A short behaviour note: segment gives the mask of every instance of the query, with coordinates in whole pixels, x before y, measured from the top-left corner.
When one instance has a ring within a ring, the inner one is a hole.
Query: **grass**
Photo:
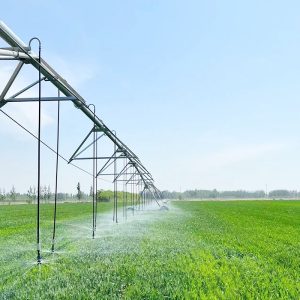
[[[300,291],[300,201],[252,201],[194,202],[173,202],[170,212],[163,212],[152,210],[138,213],[123,224],[111,224],[110,203],[102,204],[98,232],[95,240],[91,240],[91,204],[59,204],[58,244],[58,253],[53,255],[44,251],[44,263],[40,267],[34,264],[35,252],[35,209],[34,205],[0,206],[0,299],[299,299]],[[53,205],[42,205],[43,250],[51,249],[51,221]]]

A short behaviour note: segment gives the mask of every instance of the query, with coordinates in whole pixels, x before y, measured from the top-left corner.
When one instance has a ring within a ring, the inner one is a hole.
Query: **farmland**
[[[158,211],[155,206],[145,212],[136,212],[134,216],[129,216],[127,222],[122,222],[122,213],[119,224],[113,224],[111,220],[111,203],[100,204],[100,212],[98,216],[98,232],[95,240],[91,240],[91,205],[80,203],[59,204],[58,209],[57,253],[50,254],[52,217],[53,205],[43,204],[41,218],[43,255],[44,261],[41,266],[35,265],[35,205],[0,206],[0,299],[172,299],[271,299],[298,299],[300,292],[300,201],[228,201],[176,202],[170,203],[170,211]]]

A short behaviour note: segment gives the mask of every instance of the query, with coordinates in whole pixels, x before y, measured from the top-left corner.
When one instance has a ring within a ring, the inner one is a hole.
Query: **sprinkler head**
[[[55,238],[53,238],[52,241],[51,252],[54,253],[55,245]]]
[[[160,211],[167,211],[170,209],[166,206],[164,205],[160,207]]]
[[[39,255],[37,258],[37,263],[38,265],[42,264],[42,259]]]

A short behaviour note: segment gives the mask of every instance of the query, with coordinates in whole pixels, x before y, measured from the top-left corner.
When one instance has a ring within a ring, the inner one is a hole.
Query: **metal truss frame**
[[[114,205],[113,220],[118,223],[118,201],[117,192],[118,184],[123,183],[123,189],[125,200],[123,202],[123,216],[127,218],[128,202],[132,207],[138,205],[140,209],[152,199],[154,199],[160,207],[159,201],[161,198],[161,194],[154,184],[154,180],[151,174],[142,163],[136,154],[122,141],[117,136],[115,131],[110,129],[96,114],[96,107],[92,104],[88,105],[84,98],[61,76],[41,57],[41,44],[39,39],[35,38],[31,39],[28,45],[26,44],[7,27],[4,23],[0,21],[0,36],[8,45],[8,47],[0,48],[0,61],[18,61],[18,63],[0,95],[0,108],[12,102],[18,103],[25,102],[49,102],[54,101],[59,104],[62,101],[70,101],[88,118],[92,121],[93,126],[86,136],[69,159],[69,163],[75,160],[93,160],[93,221],[92,236],[95,237],[97,210],[97,194],[98,184],[97,180],[99,176],[111,176],[114,187]],[[39,79],[30,84],[11,96],[7,96],[13,84],[17,78],[24,64],[30,65],[38,71],[39,75]],[[58,97],[42,96],[39,92],[39,97],[22,97],[23,93],[38,85],[40,92],[42,84],[45,81],[51,82],[53,86],[57,88],[58,92]],[[113,155],[107,156],[98,156],[98,144],[104,137],[107,137],[114,147]],[[32,51],[30,43],[34,39],[39,41],[39,56]],[[39,228],[37,228],[37,235],[38,263],[42,262],[40,254],[41,248],[39,237]],[[93,156],[81,156],[89,147],[93,147]],[[123,167],[119,172],[117,169],[117,161],[123,161]],[[57,151],[57,158],[58,156],[59,117],[58,112]],[[131,199],[128,201],[127,187],[131,188]],[[87,140],[92,136],[92,142],[86,145]],[[52,249],[54,252],[54,242],[55,234],[53,234],[53,242]],[[113,171],[108,173],[106,172],[111,166]],[[39,227],[39,205],[38,207],[38,225]],[[40,147],[41,140],[39,135],[38,142]],[[38,188],[38,206],[39,204],[39,190]],[[55,203],[55,219],[56,217],[56,201]],[[99,168],[98,164],[99,162],[103,163]]]

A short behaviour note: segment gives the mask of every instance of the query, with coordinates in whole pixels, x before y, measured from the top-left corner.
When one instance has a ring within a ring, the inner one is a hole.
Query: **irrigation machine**
[[[56,154],[54,204],[52,245],[51,250],[55,251],[57,204],[57,192],[59,164],[60,159],[82,170],[86,171],[75,164],[75,160],[90,160],[92,164],[92,171],[88,172],[92,179],[92,235],[94,239],[97,225],[97,202],[98,179],[102,176],[110,176],[113,186],[113,221],[118,223],[118,182],[122,184],[125,197],[123,204],[123,216],[127,217],[127,211],[142,208],[151,201],[156,201],[159,207],[166,207],[160,204],[161,192],[155,187],[153,178],[151,174],[142,163],[136,154],[117,136],[115,131],[110,129],[96,114],[96,108],[94,104],[88,104],[82,96],[62,77],[41,57],[41,41],[35,36],[26,44],[6,25],[0,20],[0,36],[8,46],[0,49],[0,61],[15,61],[15,68],[0,94],[0,112],[19,126],[37,140],[37,224],[36,228],[37,250],[37,263],[41,264],[42,260],[40,233],[41,175],[41,146],[46,147]],[[68,160],[60,154],[60,101],[72,102],[91,122],[91,129]],[[36,102],[38,105],[38,135],[33,133],[2,109],[6,105],[13,103]],[[41,139],[41,123],[42,119],[41,108],[43,102],[57,102],[57,120],[56,147],[52,148]],[[31,65],[37,72],[37,80],[10,96],[9,93],[12,86],[24,65]],[[113,150],[111,155],[105,156],[99,154],[98,147],[101,142],[113,144]],[[57,90],[57,97],[46,96],[42,85],[46,82],[50,82]],[[34,87],[38,89],[38,94],[34,97],[21,97]],[[32,51],[32,43],[38,43],[38,55]],[[117,162],[122,161],[122,168],[117,168]],[[86,153],[88,149],[93,152],[91,156]]]

